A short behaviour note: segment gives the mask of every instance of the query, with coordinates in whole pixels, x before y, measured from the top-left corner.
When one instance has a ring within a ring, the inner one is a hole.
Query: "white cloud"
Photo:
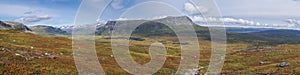
[[[190,14],[193,15],[198,15],[199,14],[208,12],[208,9],[206,7],[200,6],[194,6],[193,4],[189,3],[185,3],[184,6],[184,10]]]
[[[156,16],[152,18],[150,18],[151,20],[156,19],[160,19],[168,17],[169,16]]]
[[[208,23],[211,22],[224,22],[225,26],[236,27],[250,27],[248,26],[259,28],[259,27],[264,28],[268,27],[275,28],[290,28],[297,27],[297,24],[294,23],[296,23],[300,24],[300,21],[292,20],[293,19],[285,20],[290,24],[269,24],[257,22],[245,19],[228,18],[215,18],[211,17],[207,18],[204,18],[200,16],[195,16],[191,17],[192,20],[197,23],[203,24],[204,22],[204,25],[207,21]],[[204,26],[206,26],[205,24]],[[300,25],[299,26],[300,28]]]
[[[288,19],[284,21],[288,22],[286,23],[293,24],[300,25],[300,21],[295,19]]]
[[[30,23],[37,22],[45,20],[48,20],[54,17],[47,15],[36,16],[38,15],[32,15],[30,16],[26,16],[16,20],[16,21],[24,23]]]
[[[124,8],[124,5],[122,4],[123,0],[113,0],[111,4],[111,6],[115,9],[120,9]]]
[[[168,17],[169,16],[154,16],[156,17],[144,18],[121,18],[115,19],[118,21],[131,20],[151,20],[160,19]]]
[[[115,19],[118,21],[131,20],[127,18],[117,18],[119,19]]]
[[[296,27],[300,27],[300,21],[295,19],[286,19],[288,20],[284,20],[291,25]]]
[[[203,19],[205,18],[198,16],[194,16],[190,18],[195,22],[219,22],[217,21],[221,22],[233,24],[240,24],[255,25],[261,25],[261,23],[248,20],[242,19],[228,18],[215,18],[211,17]]]

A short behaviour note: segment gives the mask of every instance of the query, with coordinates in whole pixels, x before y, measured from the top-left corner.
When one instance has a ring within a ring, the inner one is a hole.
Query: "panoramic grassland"
[[[36,35],[29,32],[20,31],[12,30],[2,30],[0,33],[0,74],[77,74],[76,66],[75,65],[72,54],[71,43],[73,41],[66,37],[53,37]],[[254,43],[249,43],[241,42],[239,43],[231,43],[227,44],[227,54],[226,59],[222,73],[225,74],[300,74],[300,55],[299,57],[300,49],[300,44],[286,44],[270,45],[258,46]],[[130,52],[136,62],[144,64],[150,61],[150,56],[148,55],[148,51],[150,44],[154,41],[158,41],[164,44],[167,48],[167,60],[164,65],[156,74],[160,75],[171,74],[175,73],[180,63],[180,44],[177,43],[178,39],[175,37],[137,37],[144,40],[130,40]],[[117,64],[112,53],[110,42],[110,39],[108,39],[103,36],[96,36],[96,47],[99,60],[104,70],[108,75],[117,74],[129,74],[118,65]],[[210,41],[199,38],[200,48],[201,46],[200,52],[199,67],[199,74],[204,74],[207,70],[210,57]],[[280,67],[279,64],[283,62],[288,62],[291,64],[288,66]]]

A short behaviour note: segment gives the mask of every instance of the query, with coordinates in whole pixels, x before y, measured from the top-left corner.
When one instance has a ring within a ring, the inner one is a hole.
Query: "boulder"
[[[283,62],[279,64],[279,67],[285,67],[290,66],[290,63],[288,62]]]
[[[268,62],[261,62],[258,64],[263,65],[267,63]]]

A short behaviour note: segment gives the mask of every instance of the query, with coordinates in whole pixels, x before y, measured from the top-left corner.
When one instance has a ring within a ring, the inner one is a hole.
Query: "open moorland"
[[[0,74],[77,74],[77,72],[72,53],[72,42],[69,38],[63,37],[56,37],[42,36],[34,34],[27,32],[11,30],[2,30],[0,33]],[[300,74],[300,55],[299,57],[300,49],[300,44],[289,44],[267,45],[259,45],[259,43],[247,43],[242,42],[238,43],[227,43],[227,54],[226,59],[222,73],[225,74]],[[137,37],[144,40],[136,40],[134,39],[130,40],[130,52],[133,57],[135,61],[141,64],[145,64],[151,60],[149,54],[148,50],[150,45],[154,41],[158,41],[164,44],[167,48],[167,60],[164,65],[156,74],[161,75],[172,74],[176,72],[178,67],[180,63],[180,44],[177,43],[178,39],[175,37]],[[101,64],[105,72],[110,75],[113,74],[129,74],[118,65],[115,60],[111,50],[110,39],[108,39],[103,36],[96,36],[96,48],[98,57]],[[210,41],[199,38],[199,43],[201,48],[200,51],[199,67],[198,72],[200,74],[204,74],[208,68],[209,59],[211,54]],[[280,67],[280,63],[288,61],[289,65]]]

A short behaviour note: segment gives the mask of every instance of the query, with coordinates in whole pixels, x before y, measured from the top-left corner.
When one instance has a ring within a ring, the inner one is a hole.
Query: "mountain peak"
[[[195,23],[187,16],[168,16],[168,17],[160,19],[155,20],[153,21],[159,22],[164,24],[173,25],[195,25]]]
[[[169,16],[167,17],[158,19],[150,20],[122,20],[110,21],[106,21],[108,22],[104,25],[116,25],[114,24],[122,25],[128,23],[144,22],[150,21],[159,22],[164,24],[177,25],[195,25],[195,23],[187,16]]]

